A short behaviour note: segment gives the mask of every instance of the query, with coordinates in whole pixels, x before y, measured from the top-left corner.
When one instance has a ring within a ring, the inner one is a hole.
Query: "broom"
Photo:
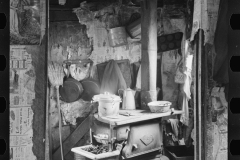
[[[48,66],[48,74],[49,80],[52,86],[56,88],[57,92],[57,103],[59,119],[59,130],[60,142],[61,156],[62,160],[64,160],[63,155],[62,138],[62,133],[61,135],[62,130],[61,117],[60,109],[59,94],[59,86],[63,84],[63,79],[64,75],[63,68],[60,64],[56,63],[50,62]]]

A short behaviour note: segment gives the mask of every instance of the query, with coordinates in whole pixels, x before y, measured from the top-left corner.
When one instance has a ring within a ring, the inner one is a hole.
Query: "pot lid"
[[[105,92],[104,94],[99,94],[94,96],[93,99],[95,101],[99,101],[103,100],[110,101],[121,101],[121,98],[119,96]]]

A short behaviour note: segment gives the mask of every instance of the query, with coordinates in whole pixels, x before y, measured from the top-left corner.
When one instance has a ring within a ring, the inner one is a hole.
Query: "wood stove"
[[[106,160],[137,159],[142,159],[147,160],[146,156],[149,155],[156,154],[153,156],[158,157],[155,155],[160,155],[160,151],[162,150],[162,131],[161,118],[173,114],[182,114],[182,111],[178,111],[162,113],[152,113],[148,111],[144,110],[120,110],[118,116],[101,117],[97,114],[94,114],[93,122],[90,130],[91,140],[91,145],[73,148],[71,151],[75,153],[75,160],[103,159]],[[88,147],[90,146],[107,146],[108,151],[103,153],[97,154],[93,154],[88,152],[84,150],[84,147]]]

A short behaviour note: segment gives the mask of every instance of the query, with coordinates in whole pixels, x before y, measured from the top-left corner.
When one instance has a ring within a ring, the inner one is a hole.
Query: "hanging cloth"
[[[126,83],[121,71],[118,66],[118,65],[114,60],[110,60],[107,65],[104,71],[102,80],[101,85],[100,93],[108,92],[112,94],[118,94],[118,90],[121,89],[126,89],[127,87]]]
[[[192,65],[193,55],[187,55],[186,59],[185,68],[185,72],[184,70],[185,77],[186,75],[185,81],[182,87],[183,87],[183,100],[182,107],[183,115],[182,113],[180,121],[185,125],[188,126],[189,122],[189,111],[188,102],[190,98],[191,100],[191,93],[190,89],[192,81],[191,70],[192,72]]]
[[[140,65],[137,76],[136,85],[136,89],[141,89],[141,65]]]
[[[214,47],[216,54],[214,65],[213,78],[214,80],[220,83],[227,83],[229,82],[228,69],[229,64],[228,55],[228,29],[229,25],[228,6],[228,0],[220,0],[219,11],[217,24],[214,41]]]

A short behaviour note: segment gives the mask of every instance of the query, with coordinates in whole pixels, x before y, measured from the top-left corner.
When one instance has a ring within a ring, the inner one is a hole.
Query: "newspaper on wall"
[[[32,61],[31,54],[27,53],[27,52],[24,46],[11,46],[10,49],[10,118],[10,160],[36,160],[36,158],[32,151],[33,141],[32,143],[33,132],[32,128],[33,112],[31,106],[35,97],[34,87],[35,85],[35,79],[36,79],[34,67],[32,65]]]

